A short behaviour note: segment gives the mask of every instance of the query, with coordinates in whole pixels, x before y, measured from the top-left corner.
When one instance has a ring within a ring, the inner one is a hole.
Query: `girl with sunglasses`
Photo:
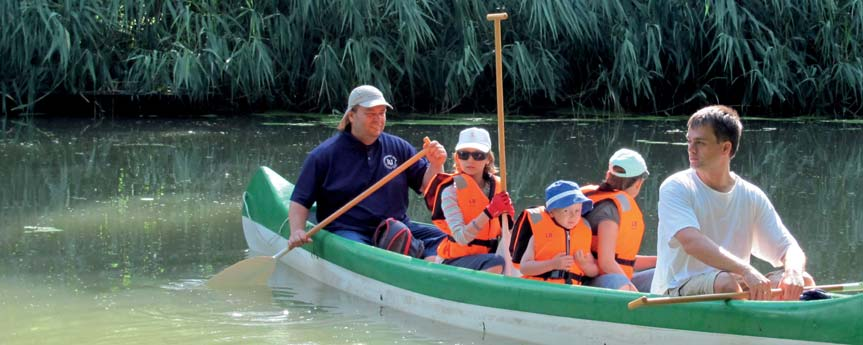
[[[501,233],[500,216],[504,214],[513,215],[514,211],[509,194],[501,191],[500,182],[494,162],[494,156],[491,151],[491,142],[489,134],[486,130],[474,127],[461,131],[454,156],[455,172],[451,174],[438,174],[429,185],[425,192],[426,203],[432,213],[432,222],[447,234],[438,247],[438,256],[442,258],[444,264],[496,273],[501,273],[505,263],[501,256],[494,254]]]

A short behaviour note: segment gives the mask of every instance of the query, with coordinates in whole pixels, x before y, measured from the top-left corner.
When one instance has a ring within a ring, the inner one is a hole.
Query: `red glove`
[[[501,214],[506,213],[512,215],[515,213],[509,194],[506,192],[502,192],[495,195],[494,196],[484,211],[490,218],[495,218],[500,216]]]

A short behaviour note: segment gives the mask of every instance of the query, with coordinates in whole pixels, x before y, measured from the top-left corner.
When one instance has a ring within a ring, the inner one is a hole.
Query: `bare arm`
[[[757,300],[764,300],[770,298],[770,283],[768,279],[749,264],[722,248],[695,228],[690,227],[678,231],[674,236],[681,245],[685,252],[702,262],[717,269],[741,275],[750,290],[750,299]]]
[[[433,177],[437,174],[443,172],[443,165],[430,164],[424,173],[423,178],[421,190],[425,190],[426,187]]]
[[[420,189],[421,191],[425,190],[427,185],[436,174],[443,172],[443,165],[445,162],[447,157],[447,153],[444,147],[436,141],[432,141],[423,145],[423,149],[426,153],[426,157],[429,162],[429,164],[423,176],[422,185]]]
[[[797,300],[803,291],[803,287],[805,283],[803,274],[805,270],[806,257],[801,247],[795,243],[788,248],[783,258],[784,268],[784,272],[778,287],[783,290],[782,300]]]
[[[290,236],[288,241],[288,245],[291,249],[313,241],[307,235],[305,230],[310,210],[304,206],[296,202],[292,201],[290,204],[289,215]]]
[[[604,220],[599,223],[598,228],[597,261],[600,271],[604,274],[612,274],[616,273],[626,275],[615,259],[615,252],[619,230],[618,224],[611,220]]]
[[[568,270],[574,262],[573,256],[566,255],[565,253],[560,253],[554,258],[549,260],[537,261],[534,258],[534,241],[532,236],[521,259],[520,270],[523,275],[530,276],[536,276],[557,269]]]
[[[657,256],[653,255],[636,255],[634,270],[639,271],[656,267]]]
[[[578,250],[574,256],[577,263],[584,273],[584,275],[589,277],[593,277],[597,276],[599,272],[599,268],[593,256],[590,252],[585,253],[581,250]]]
[[[800,246],[795,244],[796,245],[792,245],[788,248],[783,260],[784,264],[785,270],[795,270],[801,272],[805,270],[806,257],[803,251]]]

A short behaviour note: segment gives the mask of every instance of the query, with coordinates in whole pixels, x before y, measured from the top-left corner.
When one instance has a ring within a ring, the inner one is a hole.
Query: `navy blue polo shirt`
[[[311,151],[302,166],[291,200],[309,208],[317,201],[316,217],[320,222],[417,153],[416,149],[406,141],[396,136],[384,133],[371,145],[365,145],[348,132],[341,132],[327,140]],[[423,175],[430,163],[424,158],[393,179],[325,228],[333,230],[351,230],[370,235],[382,220],[392,217],[406,223],[410,221],[406,213],[408,205],[408,187],[421,194]]]

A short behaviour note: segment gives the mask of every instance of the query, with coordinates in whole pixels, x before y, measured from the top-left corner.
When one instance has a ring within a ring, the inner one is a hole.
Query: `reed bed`
[[[748,0],[676,1],[669,0],[547,1],[494,1],[370,0],[366,1],[276,0],[31,0],[0,2],[0,105],[3,115],[33,111],[34,107],[60,94],[99,103],[100,96],[134,98],[157,95],[195,104],[202,108],[216,104],[240,107],[286,108],[301,111],[339,112],[350,88],[363,82],[377,85],[395,100],[400,112],[494,111],[493,29],[484,16],[500,4],[510,15],[503,28],[505,97],[510,111],[539,112],[551,108],[593,109],[618,112],[685,113],[707,102],[721,102],[771,115],[816,114],[849,117],[859,113],[863,104],[863,0]]]

